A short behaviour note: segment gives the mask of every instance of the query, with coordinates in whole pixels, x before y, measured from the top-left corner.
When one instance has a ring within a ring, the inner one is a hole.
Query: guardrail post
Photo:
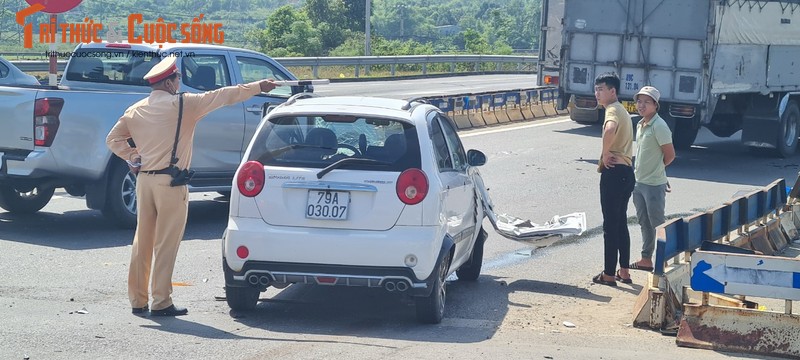
[[[451,73],[455,73],[456,65],[456,63],[455,62],[451,62],[450,65],[450,71]]]
[[[396,76],[395,75],[396,68],[396,64],[394,63],[393,62],[390,66],[390,72],[392,77]]]
[[[427,63],[423,63],[422,66],[422,75],[427,75]]]
[[[359,78],[360,65],[358,64],[357,63],[354,67],[355,69],[354,74],[355,78]]]
[[[480,62],[476,61],[474,64],[474,70],[475,72],[479,72],[480,70]]]

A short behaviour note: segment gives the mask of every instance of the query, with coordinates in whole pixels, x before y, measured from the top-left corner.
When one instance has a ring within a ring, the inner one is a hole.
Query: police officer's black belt
[[[158,170],[146,171],[141,171],[141,173],[153,175],[163,174],[167,174],[171,175],[173,172],[173,171],[170,166],[167,168],[162,169]]]

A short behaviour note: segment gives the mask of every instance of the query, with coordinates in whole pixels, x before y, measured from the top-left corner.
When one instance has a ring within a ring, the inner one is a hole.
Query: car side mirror
[[[485,164],[487,160],[486,155],[480,151],[472,149],[467,151],[467,163],[471,166],[481,166]]]
[[[291,86],[291,94],[294,95],[301,93],[313,93],[314,89],[313,85],[298,85],[294,86]]]

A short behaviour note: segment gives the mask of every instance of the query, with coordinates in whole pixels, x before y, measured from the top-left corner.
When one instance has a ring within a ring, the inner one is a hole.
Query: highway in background
[[[402,99],[407,99],[417,97],[432,97],[440,95],[450,95],[466,93],[496,92],[518,89],[528,89],[536,87],[537,75],[533,74],[505,74],[503,75],[480,75],[411,79],[346,81],[316,86],[314,92],[323,96],[348,95],[361,96],[378,96]]]

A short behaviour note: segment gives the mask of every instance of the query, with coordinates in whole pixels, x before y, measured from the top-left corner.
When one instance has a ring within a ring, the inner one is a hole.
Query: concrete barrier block
[[[520,107],[514,107],[512,108],[507,108],[506,112],[508,117],[511,121],[521,121],[525,120],[525,117]]]
[[[544,109],[542,104],[532,105],[531,109],[535,118],[539,118],[546,117],[547,115]]]
[[[766,226],[767,227],[768,237],[770,244],[775,251],[775,253],[779,253],[788,245],[788,241],[786,237],[781,228],[781,223],[780,219],[773,219],[768,222]]]
[[[472,123],[471,123],[468,115],[467,112],[456,112],[452,117],[453,121],[455,122],[457,127],[460,129],[465,129],[470,128],[472,127]]]
[[[758,226],[749,232],[750,236],[750,245],[752,249],[760,252],[766,255],[774,255],[776,251],[772,246],[768,237],[768,230],[766,226]]]
[[[685,304],[683,317],[680,324],[676,342],[678,346],[722,351],[739,352],[796,358],[800,357],[800,344],[797,340],[797,330],[800,326],[800,315],[787,314],[774,312],[748,309]]]
[[[494,113],[499,123],[507,123],[511,121],[509,114],[508,116],[507,108],[505,107],[496,107]]]
[[[536,118],[535,114],[533,112],[532,108],[534,107],[529,104],[528,105],[524,105],[520,107],[520,110],[523,115],[524,119],[528,120],[532,120]]]
[[[486,126],[487,125],[495,125],[499,123],[499,122],[496,116],[494,109],[481,109],[480,114]]]
[[[470,122],[472,127],[481,127],[486,125],[485,121],[484,120],[480,111],[470,111],[468,112],[469,120]]]
[[[543,103],[542,107],[547,117],[548,116],[556,116],[559,114],[556,110],[555,105],[554,103]]]
[[[793,241],[798,239],[799,235],[798,230],[794,223],[794,219],[797,215],[792,211],[783,212],[780,216],[780,221],[782,229],[788,241]]]
[[[729,245],[739,247],[744,249],[748,249],[753,250],[755,249],[751,246],[750,235],[748,234],[743,234],[740,236],[735,238],[730,241]]]

